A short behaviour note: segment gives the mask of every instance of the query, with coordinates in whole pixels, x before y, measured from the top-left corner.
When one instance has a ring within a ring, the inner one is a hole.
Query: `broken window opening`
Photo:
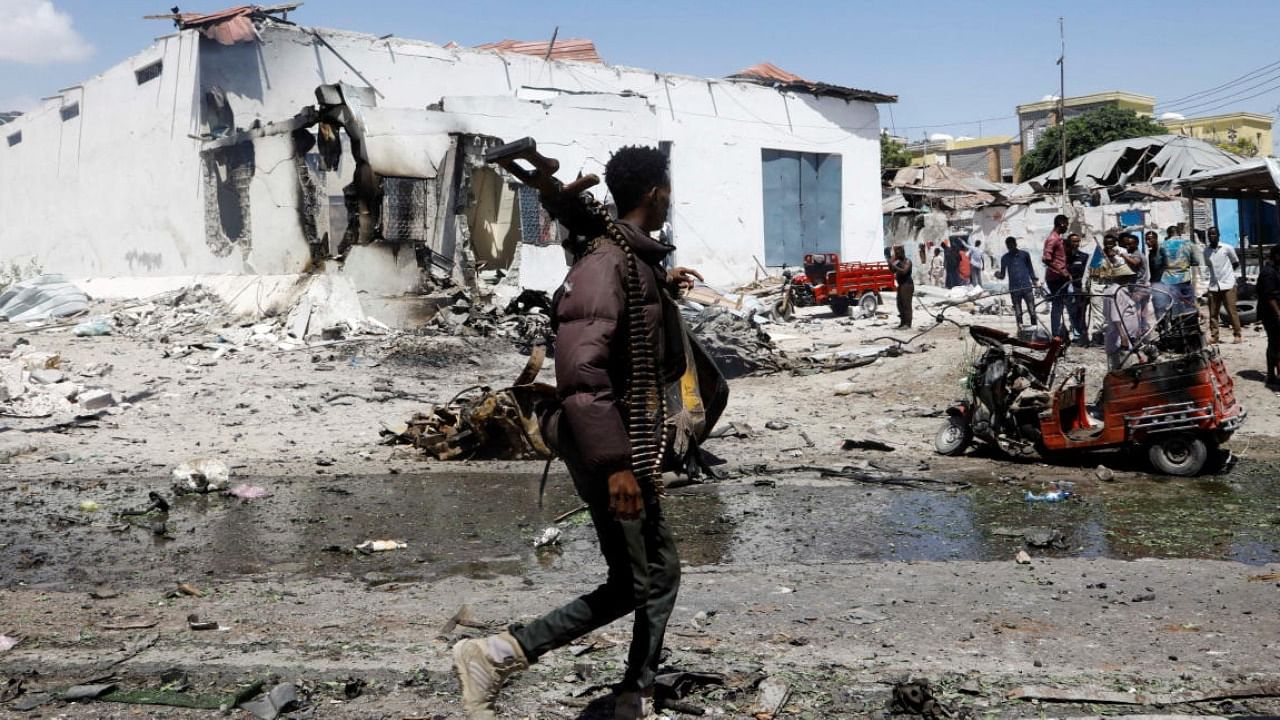
[[[10,146],[14,146],[22,142],[22,131],[17,132],[7,136],[7,144]]]
[[[204,190],[206,241],[214,255],[220,257],[228,256],[237,245],[246,253],[250,246],[250,221],[249,190],[255,168],[255,154],[252,142],[243,143],[213,150],[204,154]]]
[[[161,75],[163,67],[163,61],[158,60],[141,68],[136,69],[134,72],[137,85],[141,85],[157,78]]]
[[[202,103],[203,122],[207,133],[215,138],[228,135],[235,131],[235,123],[234,114],[224,90],[215,84],[203,94]]]
[[[316,147],[316,139],[308,130],[300,128],[292,132],[295,170],[298,181],[299,198],[298,209],[299,220],[303,235],[311,249],[311,254],[314,261],[322,260],[327,256],[329,247],[329,230],[328,195],[325,189],[325,173],[320,168],[320,156],[311,150]]]
[[[61,120],[65,122],[80,116],[80,105],[78,101],[70,104],[62,106],[60,109]]]
[[[428,231],[435,212],[428,199],[431,194],[429,185],[431,181],[417,178],[383,177],[381,181],[382,192],[381,225],[379,236],[384,241],[394,243],[427,243]]]

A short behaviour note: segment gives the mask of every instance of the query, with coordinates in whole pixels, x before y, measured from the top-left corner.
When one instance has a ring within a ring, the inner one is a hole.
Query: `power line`
[[[1241,76],[1209,89],[1199,91],[1167,101],[1158,105],[1160,108],[1184,104],[1188,101],[1212,94],[1240,83],[1249,80],[1270,69],[1280,66],[1280,60],[1251,71]]]
[[[1216,106],[1210,107],[1199,112],[1212,112],[1223,108],[1227,106],[1232,105],[1261,96],[1275,91],[1280,90],[1280,82],[1254,94],[1228,101]]]
[[[1212,105],[1225,102],[1227,105],[1245,98],[1238,98],[1241,94],[1246,93],[1273,82],[1280,78],[1280,70],[1265,79],[1253,85],[1241,89],[1231,94],[1217,97],[1212,99],[1202,101],[1182,107],[1182,110],[1188,112],[1207,112],[1201,108],[1207,105]],[[1216,107],[1221,107],[1221,105],[1216,105]]]

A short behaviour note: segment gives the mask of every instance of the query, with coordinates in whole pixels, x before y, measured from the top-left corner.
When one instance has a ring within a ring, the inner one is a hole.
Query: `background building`
[[[1186,118],[1172,114],[1164,114],[1159,121],[1173,133],[1205,140],[1220,145],[1232,145],[1242,150],[1251,145],[1259,156],[1271,155],[1273,150],[1273,116],[1247,112],[1238,112],[1210,116]]]
[[[1069,119],[1089,111],[1104,107],[1114,107],[1131,109],[1140,114],[1150,116],[1154,115],[1155,97],[1117,90],[1067,98],[1063,102],[1065,117]],[[1034,149],[1036,141],[1045,130],[1058,122],[1059,99],[1055,98],[1046,98],[1040,101],[1017,106],[1016,110],[1019,126],[1019,135],[1023,152],[1029,152]]]

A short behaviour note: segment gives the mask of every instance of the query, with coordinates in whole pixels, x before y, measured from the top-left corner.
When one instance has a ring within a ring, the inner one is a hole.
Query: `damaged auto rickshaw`
[[[1216,346],[1206,343],[1195,309],[1182,313],[1165,312],[1157,321],[1150,310],[1152,295],[1164,291],[1141,286],[1123,286],[1109,300],[1108,311],[1121,314],[1115,325],[1122,343],[1113,356],[1113,367],[1094,390],[1083,366],[1069,367],[1066,345],[1062,338],[1023,339],[992,327],[970,326],[969,333],[982,349],[966,379],[967,397],[953,404],[935,439],[935,449],[942,455],[961,455],[975,439],[1014,456],[1038,455],[1049,463],[1080,451],[1135,449],[1144,452],[1155,470],[1168,475],[1189,476],[1220,470],[1231,458],[1223,446],[1247,416],[1235,398],[1233,382]]]

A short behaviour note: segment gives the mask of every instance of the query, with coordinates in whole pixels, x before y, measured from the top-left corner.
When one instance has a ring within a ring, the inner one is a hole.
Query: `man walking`
[[[1280,391],[1280,243],[1270,246],[1269,256],[1270,260],[1261,270],[1256,285],[1257,299],[1259,303],[1259,315],[1267,335],[1266,362],[1266,386],[1273,390]]]
[[[1220,244],[1220,234],[1217,228],[1210,228],[1207,235],[1208,245],[1205,251],[1205,256],[1208,273],[1208,304],[1210,335],[1213,343],[1219,343],[1220,312],[1225,308],[1231,323],[1233,334],[1233,342],[1239,344],[1242,340],[1242,329],[1237,307],[1236,273],[1240,264],[1234,248]]]
[[[914,291],[913,269],[911,261],[907,258],[903,246],[898,245],[893,247],[889,264],[891,269],[894,273],[897,286],[897,310],[900,318],[900,322],[896,329],[909,329],[912,325],[912,306]]]
[[[970,264],[970,285],[977,287],[982,287],[982,273],[985,267],[986,254],[982,247],[982,240],[976,240],[969,252]]]
[[[606,183],[618,210],[617,227],[625,244],[611,234],[599,237],[570,270],[556,298],[554,314],[557,338],[556,374],[564,415],[560,433],[561,451],[577,491],[588,507],[608,570],[606,582],[593,591],[529,623],[487,638],[464,640],[454,647],[454,663],[461,680],[464,707],[473,719],[493,720],[495,699],[505,679],[548,652],[628,614],[636,614],[626,670],[616,696],[615,717],[624,720],[645,717],[659,663],[666,628],[679,588],[680,563],[673,535],[666,522],[656,489],[640,472],[642,459],[633,455],[630,423],[636,411],[628,401],[633,392],[643,401],[641,379],[631,373],[635,334],[628,329],[630,319],[639,317],[657,363],[658,381],[664,383],[680,373],[664,314],[664,296],[675,285],[687,286],[698,273],[682,268],[666,271],[661,264],[673,248],[649,236],[662,227],[671,202],[666,155],[654,148],[626,147],[615,153],[606,166]],[[628,297],[638,285],[639,312],[630,307]],[[653,427],[660,421],[654,412]]]
[[[1046,239],[1043,247],[1042,260],[1045,266],[1045,279],[1051,299],[1051,332],[1054,337],[1064,337],[1063,314],[1069,290],[1070,278],[1065,242],[1065,234],[1070,223],[1066,215],[1060,214],[1055,216],[1053,229]]]
[[[996,275],[997,279],[1003,279],[1007,277],[1011,300],[1014,307],[1016,322],[1019,328],[1023,327],[1023,306],[1025,305],[1029,316],[1030,326],[1034,327],[1038,322],[1035,310],[1034,287],[1038,282],[1029,252],[1018,249],[1016,237],[1006,237],[1007,252],[1002,256],[999,270]]]

